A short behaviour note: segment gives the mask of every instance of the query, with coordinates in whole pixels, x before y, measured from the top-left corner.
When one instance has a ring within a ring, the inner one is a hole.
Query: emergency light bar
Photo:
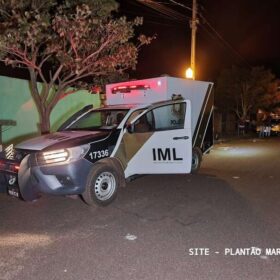
[[[139,84],[141,85],[136,85],[120,86],[114,87],[112,90],[112,94],[115,94],[119,92],[120,93],[128,93],[132,91],[133,90],[145,90],[150,89],[150,86],[149,85],[145,85]]]

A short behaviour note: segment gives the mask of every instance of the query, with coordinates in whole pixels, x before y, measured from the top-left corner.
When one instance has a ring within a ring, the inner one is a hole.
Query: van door
[[[126,157],[126,164],[125,177],[137,174],[162,174],[185,173],[190,173],[191,169],[192,153],[191,116],[191,110],[190,101],[175,101],[159,105],[139,115],[132,123],[130,129],[124,133],[123,140]]]

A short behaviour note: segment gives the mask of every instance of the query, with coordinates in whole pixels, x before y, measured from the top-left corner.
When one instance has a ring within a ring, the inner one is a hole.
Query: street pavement
[[[125,280],[129,279],[150,280],[157,279],[164,280],[249,279],[280,279],[280,167],[280,138],[275,137],[266,139],[244,139],[217,143],[211,153],[205,156],[199,173],[192,175],[153,175],[145,176],[127,184],[127,187],[121,190],[117,199],[114,203],[104,208],[93,208],[86,205],[78,198],[46,196],[35,202],[27,203],[0,193],[0,280],[33,280],[67,279],[102,280],[108,279]]]

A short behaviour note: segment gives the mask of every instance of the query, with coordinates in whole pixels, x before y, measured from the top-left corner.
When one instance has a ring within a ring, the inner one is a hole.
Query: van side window
[[[176,103],[159,107],[154,109],[153,112],[154,117],[155,121],[155,130],[157,131],[164,130],[183,129],[184,127],[185,115],[186,109],[186,105],[185,101],[180,103]]]
[[[166,105],[161,106],[149,111],[138,119],[135,123],[135,132],[138,133],[157,131],[169,130],[178,129],[183,129],[185,120],[186,105],[185,101],[172,104]]]

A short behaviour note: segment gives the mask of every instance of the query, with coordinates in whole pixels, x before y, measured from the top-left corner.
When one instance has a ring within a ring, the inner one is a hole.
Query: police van
[[[28,140],[16,145],[13,159],[5,159],[0,161],[0,172],[5,174],[9,194],[20,197],[27,201],[38,199],[42,194],[61,195],[81,195],[86,204],[106,206],[116,198],[119,188],[124,186],[129,179],[146,174],[185,174],[198,171],[203,155],[209,151],[213,144],[213,84],[209,82],[196,81],[170,77],[161,77],[106,85],[106,105],[96,109],[91,106],[87,106],[67,120],[57,132]]]

